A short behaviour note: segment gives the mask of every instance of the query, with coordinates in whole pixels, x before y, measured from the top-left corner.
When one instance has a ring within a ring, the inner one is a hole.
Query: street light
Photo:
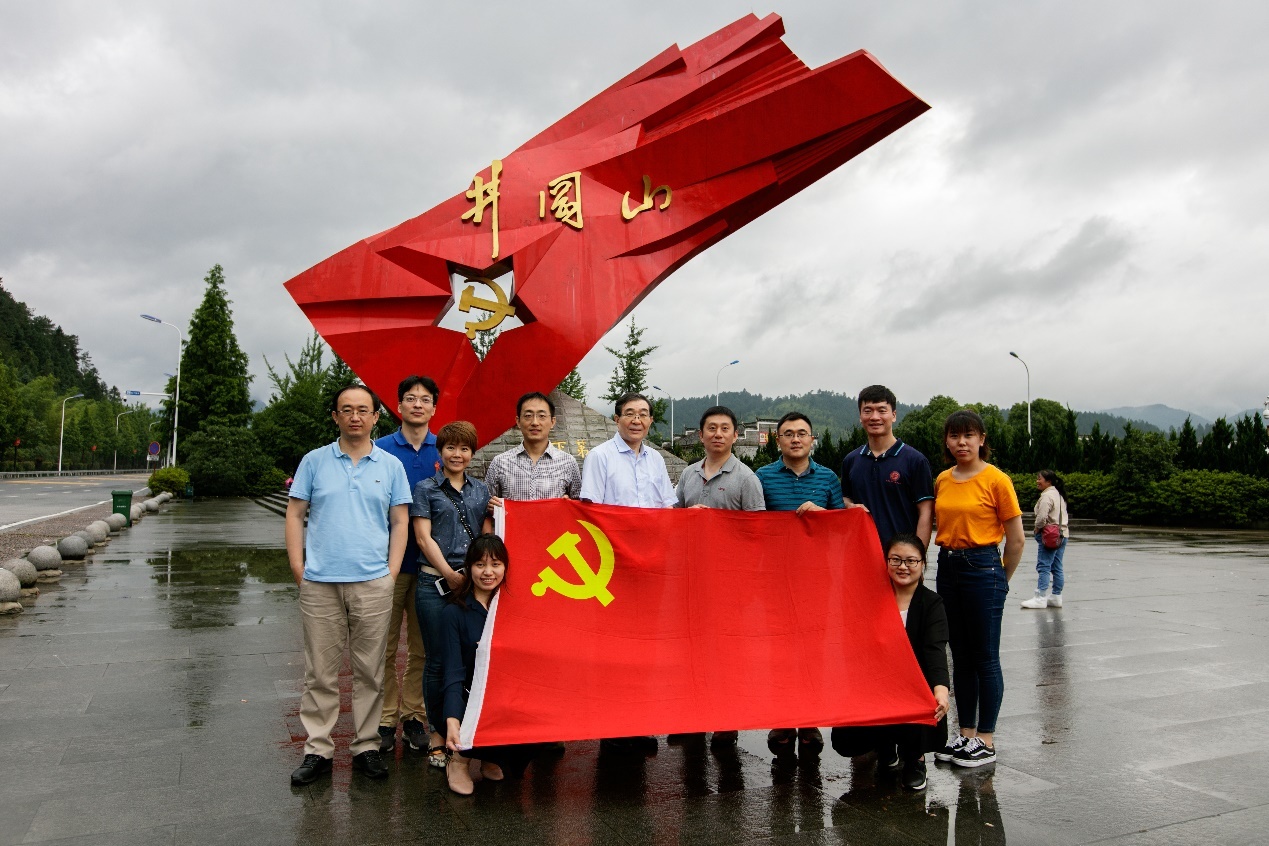
[[[181,363],[184,339],[183,332],[175,325],[164,321],[157,317],[141,313],[142,318],[146,320],[171,327],[178,332],[178,350],[176,374],[176,380],[172,448],[172,453],[170,457],[170,466],[174,466],[176,462],[177,433],[179,426],[179,398]]]
[[[117,472],[117,445],[119,426],[121,417],[138,411],[141,409],[134,409],[120,413],[116,417],[115,442],[114,451],[114,455],[113,472]]]
[[[728,367],[738,364],[740,360],[733,360],[719,369],[716,375],[716,385],[715,404],[716,406],[720,404],[719,399],[719,381],[722,371]]]
[[[674,415],[674,398],[668,392],[656,385],[652,385],[652,389],[662,392],[669,399],[670,405],[670,441],[671,447],[673,447],[675,438]]]
[[[61,427],[59,433],[59,446],[58,475],[60,476],[62,472],[63,442],[64,438],[65,408],[68,401],[78,398],[82,398],[84,394],[80,393],[63,399],[61,414]]]
[[[1026,371],[1027,387],[1027,412],[1028,416],[1027,420],[1028,440],[1029,447],[1032,442],[1031,398],[1029,368],[1026,363],[1016,352],[1010,351],[1009,355],[1017,359],[1024,367]]]

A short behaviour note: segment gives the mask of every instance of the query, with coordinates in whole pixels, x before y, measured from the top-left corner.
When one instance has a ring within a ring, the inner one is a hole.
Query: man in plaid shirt
[[[578,498],[581,490],[581,474],[576,458],[550,444],[549,438],[556,421],[554,403],[540,391],[524,394],[517,402],[516,425],[523,435],[523,444],[497,456],[491,462],[484,478],[493,496],[512,500],[538,500],[556,498]]]

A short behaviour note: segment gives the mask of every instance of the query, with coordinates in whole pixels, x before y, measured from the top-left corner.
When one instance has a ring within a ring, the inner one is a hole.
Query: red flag
[[[462,727],[463,747],[619,736],[776,727],[932,723],[935,703],[907,641],[871,519],[860,509],[808,513],[626,508],[552,500],[507,503],[505,537],[509,550],[508,577],[494,601],[478,652],[476,673]]]

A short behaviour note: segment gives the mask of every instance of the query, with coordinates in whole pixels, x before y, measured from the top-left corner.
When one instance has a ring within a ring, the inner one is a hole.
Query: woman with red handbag
[[[1028,609],[1037,609],[1049,607],[1062,607],[1062,592],[1064,585],[1063,556],[1069,534],[1068,523],[1068,514],[1063,482],[1054,471],[1046,469],[1037,474],[1036,483],[1041,493],[1034,510],[1035,520],[1033,529],[1038,545],[1037,567],[1038,581],[1035,596],[1020,603],[1022,607]],[[1048,593],[1052,576],[1052,594]]]

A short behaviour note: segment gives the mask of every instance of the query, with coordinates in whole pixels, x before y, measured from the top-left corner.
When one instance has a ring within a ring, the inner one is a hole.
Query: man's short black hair
[[[640,393],[634,392],[627,392],[620,396],[615,402],[614,411],[615,416],[620,416],[623,412],[625,406],[632,402],[641,400],[647,404],[650,413],[652,409],[652,403],[647,397]]]
[[[551,417],[554,418],[556,413],[555,405],[547,395],[540,392],[535,391],[524,394],[518,399],[516,407],[516,413],[517,419],[520,415],[524,404],[528,401],[537,399],[543,401],[547,404]]]
[[[725,416],[729,418],[733,424],[733,428],[739,430],[739,425],[737,417],[733,411],[729,408],[724,406],[718,405],[706,409],[700,419],[699,426],[699,430],[703,431],[707,418],[714,416]]]
[[[813,432],[813,426],[808,416],[800,411],[792,411],[787,413],[779,419],[776,428],[777,435],[786,423],[795,420],[801,420],[806,422],[809,429]]]
[[[400,381],[398,388],[398,397],[399,403],[404,401],[405,396],[412,390],[421,385],[432,397],[434,405],[439,402],[439,388],[435,381],[429,377],[413,374]]]
[[[367,392],[371,398],[371,405],[372,411],[376,413],[379,411],[380,401],[376,394],[364,384],[356,383],[349,383],[338,390],[333,397],[331,401],[331,412],[337,412],[342,394],[351,390],[359,390]]]
[[[860,390],[858,397],[858,406],[861,411],[865,403],[876,403],[885,402],[889,404],[892,410],[897,411],[897,400],[893,392],[883,385],[872,385]]]

